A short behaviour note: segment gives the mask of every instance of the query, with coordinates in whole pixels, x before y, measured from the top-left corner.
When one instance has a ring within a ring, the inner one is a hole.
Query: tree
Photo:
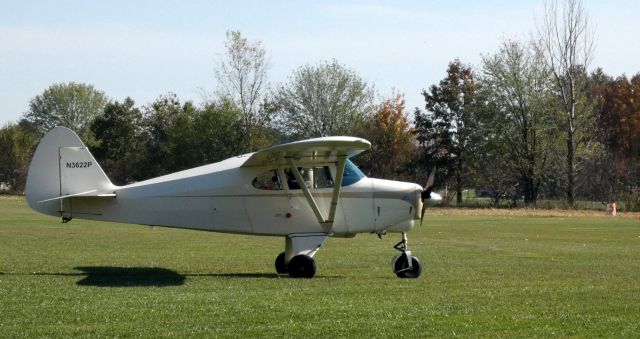
[[[567,201],[571,204],[575,203],[576,175],[576,153],[579,148],[587,146],[594,127],[585,98],[585,79],[584,75],[593,53],[594,45],[589,19],[580,0],[564,0],[562,7],[558,7],[557,0],[553,1],[545,6],[545,14],[543,23],[539,30],[540,40],[539,45],[545,56],[545,60],[552,74],[554,81],[554,91],[562,109],[563,118],[559,121],[563,127],[566,138],[566,191]]]
[[[239,127],[240,123],[241,111],[231,102],[225,101],[220,103],[209,103],[199,110],[194,124],[194,128],[193,132],[196,136],[196,147],[199,151],[199,159],[202,164],[217,162],[237,155],[244,151],[242,146],[246,137],[243,132]]]
[[[464,185],[469,182],[466,175],[469,171],[469,166],[478,134],[477,117],[482,108],[482,101],[479,97],[479,89],[473,70],[456,59],[448,65],[447,77],[440,81],[439,86],[433,85],[422,93],[426,102],[426,114],[417,109],[415,113],[416,138],[422,148],[424,163],[430,166],[437,166],[439,170],[444,171],[447,178],[453,178],[458,203],[462,203],[462,192]]]
[[[595,165],[585,171],[589,174],[597,173],[598,177],[590,183],[599,183],[600,199],[607,199],[632,192],[638,186],[640,175],[640,124],[640,74],[637,74],[630,79],[624,75],[614,79],[598,69],[590,75],[590,94],[591,100],[598,102],[596,115],[599,119],[600,140],[604,149],[602,153],[607,153],[596,160]]]
[[[141,165],[140,161],[143,155],[142,124],[142,115],[139,109],[134,107],[135,103],[131,98],[127,97],[123,103],[116,102],[107,104],[103,115],[97,117],[90,126],[96,141],[96,146],[92,148],[92,152],[104,170],[115,184],[124,185],[142,179],[140,172]]]
[[[609,82],[604,92],[604,102],[600,119],[600,123],[604,133],[604,141],[608,147],[617,157],[621,157],[639,160],[640,158],[640,72],[630,79],[623,75],[613,81]]]
[[[19,193],[23,192],[26,180],[27,173],[31,158],[37,144],[39,137],[21,125],[9,123],[0,129],[0,183],[6,183],[10,185],[12,191]]]
[[[250,41],[241,35],[240,31],[227,31],[225,44],[226,52],[225,59],[218,63],[215,73],[218,84],[217,92],[221,103],[230,102],[236,105],[241,112],[242,128],[246,136],[245,140],[247,144],[243,151],[250,151],[265,143],[264,136],[273,115],[273,111],[265,108],[267,80],[267,73],[269,66],[266,57],[266,53],[260,41]]]
[[[508,172],[518,180],[506,180],[502,178],[496,182],[502,188],[495,190],[496,194],[504,195],[508,186],[518,186],[518,190],[524,197],[525,202],[535,204],[542,181],[548,170],[547,164],[554,147],[551,136],[555,132],[552,121],[552,115],[555,108],[550,92],[550,73],[544,64],[543,57],[537,50],[516,41],[504,41],[497,53],[483,57],[483,75],[482,82],[490,105],[493,109],[483,130],[486,136],[483,155],[491,155],[495,159],[483,159],[484,164],[495,164],[497,160],[502,168],[498,172]],[[484,177],[490,181],[499,178],[495,168],[483,165],[482,169],[490,171]]]
[[[39,134],[43,135],[55,126],[65,126],[75,131],[85,142],[89,142],[91,139],[89,127],[93,119],[103,113],[104,108],[108,100],[104,92],[97,90],[91,85],[71,82],[67,83],[53,84],[41,94],[34,97],[30,102],[29,107],[29,111],[25,113],[24,119],[35,126]]]
[[[171,93],[161,96],[149,106],[143,108],[143,123],[145,143],[145,157],[142,164],[145,178],[154,177],[193,167],[199,164],[198,157],[198,149],[194,146],[196,142],[196,136],[194,132],[194,120],[197,114],[196,109],[191,102],[181,103],[175,94]]]
[[[391,98],[384,100],[370,119],[367,127],[365,136],[372,144],[372,148],[369,154],[371,161],[370,175],[377,177],[391,179],[397,179],[402,175],[401,171],[404,164],[410,160],[412,155],[414,138],[405,111],[405,103],[404,96],[400,94],[396,94]]]
[[[334,60],[330,62],[324,62],[314,66],[304,66],[295,71],[288,83],[280,87],[275,96],[279,112],[277,125],[281,128],[282,133],[292,138],[321,137],[335,135],[355,135],[359,134],[366,120],[373,113],[373,89],[359,75]]]

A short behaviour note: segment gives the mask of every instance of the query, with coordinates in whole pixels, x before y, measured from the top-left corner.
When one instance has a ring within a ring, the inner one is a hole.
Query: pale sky
[[[447,1],[443,0],[407,1],[180,1],[146,0],[74,1],[68,0],[34,1],[0,0],[0,127],[11,121],[17,121],[28,108],[29,101],[52,84],[71,81],[91,84],[115,100],[121,101],[127,96],[132,97],[138,106],[150,103],[160,95],[173,91],[183,101],[202,102],[202,92],[211,92],[215,88],[214,65],[224,52],[225,31],[240,30],[249,40],[261,40],[270,60],[269,80],[275,86],[283,82],[300,66],[334,59],[354,70],[368,82],[373,84],[381,98],[391,96],[393,89],[405,95],[409,115],[417,106],[424,107],[421,91],[444,77],[448,62],[458,57],[466,64],[479,65],[482,54],[494,53],[504,37],[526,41],[542,17],[544,0]],[[590,70],[599,65],[608,74],[615,76],[640,72],[640,44],[636,34],[640,31],[640,0],[585,1],[584,5],[596,27],[596,51]]]

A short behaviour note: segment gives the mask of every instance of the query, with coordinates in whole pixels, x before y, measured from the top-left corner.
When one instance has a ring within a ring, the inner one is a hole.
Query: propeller
[[[421,220],[420,224],[423,225],[422,224],[426,210],[426,206],[425,201],[431,199],[431,195],[435,179],[435,177],[436,167],[434,167],[431,172],[429,176],[426,184],[422,192],[421,193],[422,205],[421,216],[420,220]]]

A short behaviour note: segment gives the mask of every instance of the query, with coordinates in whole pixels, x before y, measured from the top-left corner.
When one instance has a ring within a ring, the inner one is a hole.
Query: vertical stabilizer
[[[97,196],[109,194],[113,194],[115,188],[87,148],[76,134],[70,129],[63,127],[56,127],[47,133],[40,142],[35,152],[30,165],[26,185],[25,194],[30,207],[39,212],[51,215],[62,215],[62,204],[65,197],[74,196]]]

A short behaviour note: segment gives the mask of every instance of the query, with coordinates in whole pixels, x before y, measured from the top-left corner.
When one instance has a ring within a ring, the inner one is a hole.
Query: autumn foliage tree
[[[414,138],[412,132],[405,110],[405,103],[404,96],[398,93],[394,97],[384,100],[371,118],[368,126],[367,136],[372,143],[370,175],[382,178],[395,179],[403,175],[400,172],[404,164],[410,159],[413,147],[413,142]]]
[[[630,79],[623,75],[612,82],[605,92],[605,102],[600,119],[601,126],[605,132],[605,141],[610,150],[620,157],[640,158],[640,72]]]
[[[599,123],[602,134],[602,140],[611,155],[612,164],[611,168],[614,181],[615,191],[631,191],[633,187],[638,185],[637,179],[640,174],[640,72],[630,79],[623,75],[612,81],[602,91],[603,100]]]

